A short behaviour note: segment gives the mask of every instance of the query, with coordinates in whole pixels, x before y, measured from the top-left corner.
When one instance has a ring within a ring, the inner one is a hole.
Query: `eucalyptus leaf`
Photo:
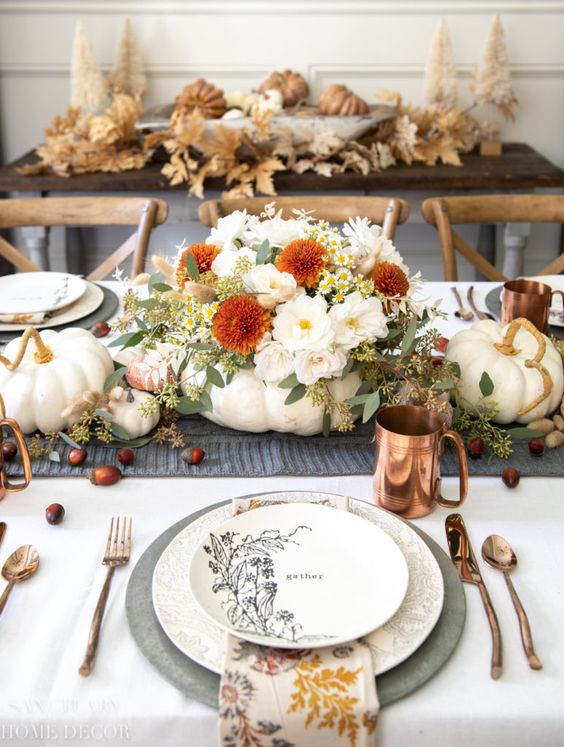
[[[208,381],[215,386],[219,388],[225,388],[225,383],[221,374],[217,369],[210,365],[206,369],[206,376]]]
[[[306,392],[306,386],[303,384],[298,384],[292,388],[285,400],[285,405],[289,405],[294,403],[298,401],[304,397]]]
[[[139,330],[138,331],[124,334],[109,343],[108,342],[108,347],[113,347],[122,346],[122,349],[135,346],[143,339],[145,335],[143,331]]]
[[[125,447],[134,448],[138,448],[143,446],[147,444],[153,440],[154,435],[146,435],[148,436],[139,437],[135,439],[115,439],[111,442],[100,442],[100,446],[101,445],[108,448],[121,448]]]
[[[135,322],[140,330],[144,331],[145,332],[149,332],[149,329],[143,320],[138,317],[136,317]]]
[[[129,434],[125,428],[114,422],[111,422],[111,428],[112,434],[119,439],[126,441],[130,440]]]
[[[295,373],[292,373],[280,382],[279,381],[278,387],[284,389],[291,389],[297,386],[301,382],[299,382]]]
[[[162,292],[166,292],[172,290],[171,286],[165,283],[159,282],[153,284],[152,288],[157,291]]]
[[[227,374],[225,382],[227,386],[228,385],[232,382],[232,381],[234,377],[235,373],[234,371],[231,371]]]
[[[82,448],[80,445],[69,436],[65,433],[59,430],[58,434],[60,438],[73,448]]]
[[[415,314],[410,321],[404,337],[401,344],[401,351],[402,355],[406,355],[410,352],[414,342],[417,331],[418,322],[419,320]]]
[[[60,463],[60,456],[58,452],[53,450],[54,451],[49,452],[48,456],[49,460],[53,461],[54,462]]]
[[[362,422],[366,423],[378,409],[380,405],[380,397],[379,392],[373,392],[369,397],[365,403],[363,413]]]
[[[452,389],[455,385],[452,379],[447,379],[435,383],[433,386],[434,390],[444,391]]]
[[[206,409],[199,400],[193,400],[186,396],[180,398],[175,408],[179,413],[183,415],[188,415],[202,412]]]
[[[494,390],[494,384],[490,377],[486,371],[484,371],[481,376],[479,383],[479,387],[482,395],[486,397],[491,395]]]
[[[546,434],[540,431],[525,427],[515,427],[513,428],[508,428],[506,432],[510,436],[513,441],[521,441],[525,440],[527,441],[533,438],[544,438]]]
[[[106,393],[118,385],[120,381],[124,378],[127,371],[127,367],[122,365],[106,378],[103,385],[103,391]]]
[[[94,410],[95,414],[107,420],[112,420],[112,416],[111,413],[110,413],[105,410],[98,408]]]
[[[193,280],[197,282],[200,278],[200,274],[197,263],[193,254],[187,251],[185,258],[185,266],[188,274]]]
[[[267,263],[270,253],[270,244],[268,239],[265,239],[262,243],[257,253],[256,258],[256,264],[258,265]]]
[[[347,362],[341,374],[343,377],[350,373],[354,365],[357,361],[351,357],[350,357]]]
[[[165,278],[164,274],[160,272],[154,272],[150,277],[148,281],[148,286],[149,292],[153,293],[152,292],[155,285],[164,282]]]
[[[461,371],[459,363],[455,361],[449,361],[449,363],[453,372],[458,379],[461,375]]]
[[[138,302],[138,305],[145,310],[154,310],[158,305],[158,301],[154,298],[149,298]]]
[[[200,397],[200,402],[203,406],[205,411],[209,411],[209,412],[213,411],[213,403],[209,394],[207,391],[203,391]]]
[[[368,393],[363,394],[358,394],[346,400],[347,404],[352,405],[365,404],[372,394]]]

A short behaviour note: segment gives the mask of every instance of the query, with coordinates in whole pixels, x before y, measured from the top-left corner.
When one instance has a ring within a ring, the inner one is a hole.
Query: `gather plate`
[[[76,301],[85,293],[87,285],[85,280],[69,273],[53,272],[25,272],[0,277],[0,314],[27,314],[45,312],[51,312],[69,305]]]
[[[201,540],[190,565],[189,584],[195,599],[204,613],[225,630],[252,642],[286,648],[306,647],[311,648],[343,643],[364,635],[384,624],[398,609],[407,591],[408,573],[406,561],[398,547],[388,535],[376,526],[352,514],[325,505],[292,503],[260,507],[231,518]]]
[[[188,581],[195,600],[205,614],[226,631],[252,642],[284,648],[312,648],[343,643],[360,637],[383,625],[398,609],[407,591],[408,571],[405,558],[393,540],[381,529],[353,514],[323,505],[290,503],[260,507],[231,518],[205,536],[197,548],[191,561]]]
[[[410,657],[423,643],[434,628],[442,611],[444,596],[443,578],[438,563],[427,545],[409,525],[394,515],[361,500],[349,499],[349,511],[376,525],[392,538],[406,559],[409,575],[407,592],[399,609],[389,621],[366,637],[372,656],[375,674],[379,675],[392,669]],[[232,503],[211,509],[191,523],[174,537],[164,550],[156,563],[152,579],[152,593],[153,607],[160,625],[170,640],[181,652],[200,665],[215,673],[221,673],[225,654],[225,631],[205,615],[195,601],[187,580],[191,559],[202,538],[232,515]],[[282,501],[326,500],[333,495],[306,491],[280,491],[252,496],[258,500],[262,497]]]

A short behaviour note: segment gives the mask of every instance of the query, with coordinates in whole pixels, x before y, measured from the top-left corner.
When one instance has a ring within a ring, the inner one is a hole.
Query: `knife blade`
[[[5,522],[0,522],[0,544],[1,544],[4,534],[6,530],[6,526],[7,526]]]
[[[458,512],[448,515],[445,521],[445,526],[450,555],[461,581],[478,586],[482,600],[488,619],[492,635],[492,651],[490,672],[492,679],[496,680],[500,677],[502,670],[502,640],[498,620],[488,592],[483,580],[471,545],[463,518]]]

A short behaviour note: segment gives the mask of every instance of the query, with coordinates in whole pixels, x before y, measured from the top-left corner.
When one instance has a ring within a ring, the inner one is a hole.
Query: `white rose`
[[[295,357],[295,370],[298,381],[306,385],[310,385],[322,378],[330,378],[334,376],[340,376],[347,362],[347,356],[345,352],[341,347],[334,350],[327,349],[318,351],[306,350],[298,350]]]
[[[245,211],[235,211],[226,216],[219,219],[216,227],[212,228],[210,236],[206,240],[206,244],[213,244],[226,250],[236,250],[237,248],[234,242],[238,239],[242,241],[244,233],[253,218]]]
[[[313,298],[305,294],[296,299],[277,306],[277,314],[273,322],[273,338],[281,342],[288,350],[294,351],[300,349],[319,350],[328,348],[335,338],[327,311],[327,305],[324,299],[319,296]]]
[[[272,341],[270,333],[267,333],[257,348],[254,358],[255,367],[254,372],[258,378],[267,382],[279,382],[294,372],[294,359],[292,353],[287,350],[280,342]]]
[[[255,248],[258,249],[264,240],[268,240],[271,247],[283,247],[292,241],[301,237],[303,231],[307,223],[303,220],[295,219],[285,220],[281,218],[281,209],[273,218],[259,221],[249,226],[245,233],[245,238],[248,243]]]
[[[298,292],[298,288],[295,278],[289,273],[281,272],[272,264],[269,263],[255,266],[242,277],[246,288],[249,292],[258,294],[257,299],[260,304],[266,308],[273,308],[278,303],[288,301],[294,299]]]
[[[380,238],[380,250],[377,258],[377,262],[386,261],[398,265],[404,272],[407,276],[409,274],[409,270],[403,261],[402,257],[395,247],[394,243],[390,239]]]
[[[335,343],[347,349],[355,348],[362,342],[366,340],[372,341],[378,338],[385,337],[388,331],[386,318],[381,301],[375,297],[364,298],[358,290],[345,297],[344,301],[331,307],[329,316],[335,335]]]
[[[229,250],[225,249],[212,261],[211,270],[219,277],[224,277],[232,274],[238,259],[245,257],[249,259],[254,264],[256,260],[256,253],[247,247],[242,247],[241,249],[235,250]]]

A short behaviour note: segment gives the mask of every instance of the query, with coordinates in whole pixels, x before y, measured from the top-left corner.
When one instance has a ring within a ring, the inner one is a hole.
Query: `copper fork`
[[[101,624],[114,572],[116,567],[127,564],[130,558],[131,550],[131,537],[132,519],[124,517],[120,535],[120,518],[114,519],[112,516],[102,564],[108,566],[106,578],[95,609],[89,634],[85,657],[78,671],[81,676],[85,677],[89,675],[93,667],[93,662],[96,654]]]

